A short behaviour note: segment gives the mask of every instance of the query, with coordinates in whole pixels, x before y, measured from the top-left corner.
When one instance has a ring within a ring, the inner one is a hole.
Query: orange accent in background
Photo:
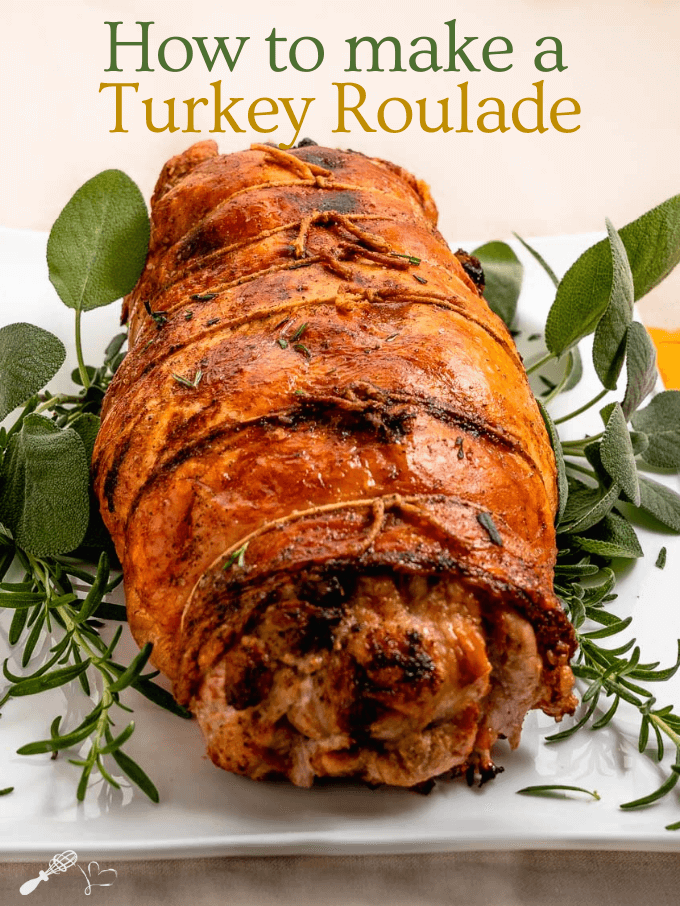
[[[680,330],[669,331],[659,328],[647,327],[657,349],[658,359],[658,367],[664,384],[667,389],[680,389]]]

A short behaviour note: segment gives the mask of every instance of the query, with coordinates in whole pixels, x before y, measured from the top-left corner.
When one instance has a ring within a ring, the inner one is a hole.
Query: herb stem
[[[585,467],[577,463],[565,462],[566,467],[572,469],[595,479],[597,479],[597,475],[593,470],[585,468]]]
[[[526,374],[530,375],[539,369],[544,365],[550,361],[556,358],[556,356],[550,352],[546,352],[546,354],[533,364],[526,369]]]
[[[588,402],[570,413],[566,415],[554,420],[554,424],[558,425],[570,420],[586,411],[596,404],[609,392],[607,388],[605,388]]]
[[[75,312],[75,343],[80,377],[83,385],[86,390],[90,388],[90,381],[84,361],[82,350],[81,337],[81,309],[77,308]]]
[[[591,443],[601,439],[604,433],[603,431],[595,435],[586,437],[585,439],[578,441],[562,441],[562,447],[565,454],[572,456],[584,456],[584,448]]]

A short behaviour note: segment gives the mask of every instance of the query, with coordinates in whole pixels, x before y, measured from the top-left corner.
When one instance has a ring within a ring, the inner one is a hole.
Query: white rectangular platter
[[[680,832],[665,831],[664,825],[680,820],[680,798],[674,793],[647,810],[623,813],[618,805],[654,790],[666,774],[660,766],[638,753],[636,715],[621,713],[615,724],[597,732],[583,731],[567,742],[546,745],[544,738],[556,729],[551,720],[535,712],[528,716],[518,751],[499,745],[496,760],[506,771],[481,789],[469,789],[462,781],[438,785],[430,795],[346,784],[303,790],[281,783],[257,783],[217,770],[206,757],[197,725],[161,711],[131,692],[137,728],[127,748],[154,779],[162,800],[156,806],[124,782],[120,791],[94,781],[83,804],[75,802],[78,773],[63,754],[55,762],[48,756],[21,757],[14,753],[21,744],[48,736],[52,717],[64,713],[66,726],[76,725],[84,711],[81,693],[59,690],[6,703],[0,723],[0,787],[14,786],[14,793],[0,798],[0,860],[48,858],[65,849],[75,849],[81,858],[161,858],[220,855],[303,853],[344,854],[527,848],[571,848],[680,850]],[[635,617],[631,628],[642,647],[643,659],[674,663],[680,627],[680,538],[643,528],[639,534],[646,556],[633,566],[622,564],[617,613]],[[67,344],[68,359],[50,389],[66,389],[74,363],[73,312],[62,306],[48,280],[45,253],[46,235],[0,228],[0,324],[26,320],[51,330]],[[516,245],[526,269],[518,323],[526,337],[541,329],[554,291],[538,265]],[[97,363],[108,340],[117,331],[118,305],[84,315],[84,342],[88,362]],[[560,274],[598,235],[536,240],[536,246]],[[544,783],[572,784],[599,791],[600,801],[538,798],[516,795],[521,787]],[[585,376],[578,387],[554,402],[557,416],[595,395],[595,380],[585,348]],[[678,677],[658,688],[659,704],[680,702]],[[8,618],[0,616],[0,657],[17,670],[7,639]],[[669,550],[665,570],[654,567],[662,544]],[[597,413],[579,424],[579,431],[596,430]],[[677,476],[656,477],[678,490]],[[131,655],[135,644],[126,638],[124,655]]]

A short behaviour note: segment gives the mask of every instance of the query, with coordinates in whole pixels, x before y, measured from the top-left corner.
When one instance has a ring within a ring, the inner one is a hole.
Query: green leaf
[[[149,219],[141,193],[133,181],[119,170],[106,170],[91,179],[78,189],[62,211],[52,228],[47,245],[47,257],[50,280],[65,305],[78,311],[85,311],[108,304],[122,297],[135,286],[145,262],[149,239]]]
[[[649,445],[642,455],[644,461],[655,467],[674,469],[680,468],[680,391],[670,390],[656,395],[645,408],[634,413],[630,418],[635,429],[649,435]]]
[[[582,378],[583,374],[583,368],[581,355],[577,345],[568,352],[568,370],[566,378],[561,390],[565,392],[576,387]]]
[[[558,508],[555,519],[556,525],[562,519],[569,495],[569,490],[562,448],[557,430],[547,410],[540,401],[537,401],[542,416],[548,433],[555,457],[556,463],[558,494]]]
[[[72,665],[20,682],[11,687],[9,694],[14,697],[36,694],[65,684],[75,679],[89,667],[91,662],[89,658],[80,664]]]
[[[120,353],[121,348],[127,340],[128,336],[126,332],[115,335],[106,347],[104,358],[104,363],[110,365],[115,372],[114,364]]]
[[[592,354],[594,367],[603,386],[611,390],[616,390],[618,377],[623,365],[626,348],[626,336],[628,327],[632,320],[634,304],[634,292],[633,279],[625,248],[618,233],[607,218],[606,222],[613,269],[611,288],[607,307],[595,330]]]
[[[152,651],[152,644],[147,642],[125,670],[109,687],[109,691],[113,693],[118,692],[133,684],[136,679],[138,679],[148,660]]]
[[[554,303],[549,313],[546,325],[546,344],[552,354],[561,355],[583,337],[594,331],[609,302],[613,273],[609,240],[605,239],[588,249],[572,266],[560,282]],[[669,274],[680,259],[680,195],[671,198],[621,229],[619,234],[627,253],[634,281],[636,302]]]
[[[654,389],[658,377],[656,365],[656,349],[645,327],[638,322],[632,322],[628,329],[626,343],[626,357],[627,385],[622,407],[626,419],[630,419],[632,415],[639,407],[644,400]]]
[[[621,489],[619,484],[615,482],[604,494],[599,489],[588,489],[571,496],[569,501],[572,506],[568,506],[563,521],[558,527],[558,531],[562,534],[584,532],[598,523],[610,513],[619,498]]]
[[[19,322],[0,328],[0,422],[4,419],[11,411],[43,388],[63,364],[66,354],[64,345],[56,336],[43,329],[27,323]]]
[[[675,531],[680,533],[680,495],[664,485],[643,476],[639,476],[640,498],[640,508],[652,515],[665,525]]]
[[[101,420],[98,416],[88,413],[84,413],[75,418],[70,426],[80,437],[84,446],[88,463],[89,464],[91,460],[97,435],[101,424]]]
[[[88,501],[89,467],[83,443],[76,432],[68,428],[60,429],[51,420],[32,413],[25,418],[21,430],[11,438],[0,473],[5,485],[0,503],[0,521],[10,529],[18,546],[24,550],[37,556],[52,556],[75,549],[82,539],[88,522]]]
[[[600,453],[602,464],[613,480],[619,484],[626,495],[636,507],[640,502],[640,493],[635,456],[625,418],[620,404],[616,403],[609,418],[600,446]]]
[[[480,259],[485,274],[485,286],[484,297],[492,310],[510,327],[515,317],[516,308],[522,285],[523,266],[510,246],[500,241],[491,241],[474,250],[473,254]]]
[[[119,767],[153,802],[158,803],[159,799],[158,790],[148,776],[136,762],[119,749],[115,749],[111,751],[111,755]],[[114,742],[113,738],[107,730],[106,738],[109,745]]]
[[[526,787],[516,791],[518,794],[540,796],[545,796],[553,798],[578,798],[565,795],[565,792],[576,792],[585,794],[596,800],[600,800],[600,795],[595,791],[591,791],[581,787],[569,785],[555,784],[539,785]]]
[[[515,231],[513,234],[527,251],[530,253],[543,269],[556,287],[558,286],[560,281],[553,270],[538,251],[536,250],[518,234]]]
[[[589,536],[572,535],[572,541],[582,549],[593,554],[609,558],[619,557],[626,558],[638,558],[644,556],[635,532],[628,522],[622,517],[614,513],[610,513],[592,529]]]

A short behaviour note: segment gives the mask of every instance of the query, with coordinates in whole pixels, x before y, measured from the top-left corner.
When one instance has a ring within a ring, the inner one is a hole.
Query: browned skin
[[[146,269],[125,305],[131,348],[106,397],[93,464],[102,511],[123,564],[130,625],[137,642],[153,641],[153,661],[174,683],[175,694],[197,714],[216,764],[255,778],[283,774],[301,786],[327,774],[412,787],[444,772],[493,774],[490,749],[500,735],[517,745],[524,714],[535,706],[558,718],[575,707],[570,667],[575,637],[552,591],[556,495],[555,464],[547,435],[512,338],[481,296],[474,259],[453,255],[436,229],[437,211],[426,186],[398,167],[354,153],[309,146],[286,153],[265,146],[220,157],[214,142],[201,142],[165,165],[152,200],[152,235]]]

